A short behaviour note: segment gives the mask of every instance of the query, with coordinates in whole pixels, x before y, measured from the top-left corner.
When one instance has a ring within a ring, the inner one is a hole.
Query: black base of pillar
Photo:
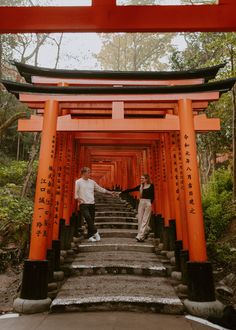
[[[163,242],[163,233],[164,223],[164,219],[161,214],[159,215],[158,213],[157,217],[158,215],[158,226],[157,230],[159,234],[158,233],[158,237],[159,237],[161,242]]]
[[[59,271],[60,269],[60,253],[61,247],[60,240],[53,240],[52,243],[52,248],[54,251],[54,263],[53,267],[54,271]]]
[[[47,298],[48,290],[48,262],[47,260],[41,261],[37,261],[25,260],[24,262],[24,266],[22,282],[22,287],[21,291],[20,298],[24,299],[35,300],[40,300],[45,299]]]
[[[169,251],[169,227],[165,226],[163,228],[163,250],[168,251]]]
[[[175,257],[176,271],[181,271],[181,266],[180,255],[181,251],[183,248],[183,244],[182,240],[176,240],[175,243]]]
[[[70,239],[71,231],[71,227],[70,225],[66,225],[65,228],[65,250],[69,250],[70,248]]]
[[[75,213],[73,213],[74,221],[74,232],[73,237],[78,237],[79,235],[78,236],[79,222],[79,215]]]
[[[53,282],[53,274],[54,268],[53,270],[54,262],[54,250],[52,249],[48,249],[47,252],[48,268],[48,281],[49,283]]]
[[[169,221],[169,249],[170,251],[174,251],[175,249],[176,233],[176,220],[172,219],[170,220]]]
[[[180,267],[182,274],[182,280],[183,284],[187,284],[188,282],[188,278],[187,263],[189,260],[189,251],[187,250],[183,250],[181,251],[180,252]]]
[[[61,250],[65,250],[66,248],[65,249],[66,243],[65,227],[65,219],[60,219],[59,232],[59,237],[61,244]]]
[[[154,238],[160,238],[160,232],[159,227],[160,227],[159,223],[160,215],[153,215],[153,224]]]
[[[187,264],[188,276],[188,299],[191,301],[204,302],[215,301],[215,292],[213,275],[212,266],[210,262],[188,262]]]

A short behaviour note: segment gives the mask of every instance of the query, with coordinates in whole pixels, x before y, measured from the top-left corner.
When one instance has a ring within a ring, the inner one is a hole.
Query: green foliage
[[[101,51],[95,57],[101,65],[102,69],[109,70],[128,71],[163,70],[167,68],[167,65],[161,60],[171,52],[173,48],[171,44],[171,41],[174,35],[173,34],[141,33],[115,33],[111,35],[107,34],[101,34],[102,46]]]
[[[211,260],[212,261],[217,264],[224,268],[227,272],[227,268],[230,268],[230,264],[235,262],[236,257],[236,253],[234,252],[232,252],[232,250],[229,244],[228,243],[224,243],[220,244],[218,242],[214,241],[211,241],[207,242],[207,247],[208,255]]]
[[[214,242],[222,236],[231,220],[235,215],[235,209],[234,205],[232,201],[232,174],[230,169],[219,169],[213,173],[203,193],[202,200],[203,209],[204,213],[205,226],[206,234],[208,242]]]
[[[8,166],[0,164],[0,185],[1,187],[7,185],[5,184],[11,183],[19,185],[22,185],[23,183],[24,177],[26,173],[27,166],[27,162],[23,161],[12,161]]]
[[[32,219],[33,207],[33,191],[32,186],[29,195],[29,197],[21,198],[21,193],[25,175],[27,170],[27,162],[23,161],[12,161],[3,154],[0,158],[0,249],[3,249],[0,255],[0,271],[2,271],[12,262],[17,263],[25,254],[29,241],[30,224]],[[34,164],[34,174],[32,180],[31,178],[33,188],[35,180],[37,168],[37,161]]]
[[[173,47],[171,42],[175,34],[171,33],[114,33],[112,34],[101,34],[102,47],[99,53],[94,56],[99,63],[102,69],[108,70],[129,71],[141,71],[166,70],[168,67],[166,63],[166,60],[173,50]],[[159,0],[129,0],[122,3],[126,5],[147,5],[158,4]]]
[[[0,227],[1,245],[4,246],[5,244],[14,243],[18,248],[22,249],[26,244],[28,237],[28,233],[29,225],[31,221],[33,209],[33,201],[27,198],[21,199],[19,196],[19,187],[14,184],[8,184],[5,186],[0,188]]]

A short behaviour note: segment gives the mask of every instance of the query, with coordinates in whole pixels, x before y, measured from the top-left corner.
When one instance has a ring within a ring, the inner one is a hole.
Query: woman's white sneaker
[[[96,232],[93,237],[95,237],[96,241],[100,241],[101,239],[100,234],[97,232]]]
[[[95,237],[95,236],[96,235],[92,236],[87,240],[90,242],[96,242],[97,241]]]

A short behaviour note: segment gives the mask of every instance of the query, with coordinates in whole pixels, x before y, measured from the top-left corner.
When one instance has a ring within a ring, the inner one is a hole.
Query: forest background
[[[98,52],[91,46],[91,50],[75,49],[68,47],[68,35],[62,34],[30,34],[0,35],[0,78],[22,81],[11,61],[15,60],[24,63],[40,66],[45,56],[45,49],[53,49],[54,59],[51,68],[88,69],[97,68],[103,70],[140,71],[183,70],[202,68],[219,64],[226,63],[219,73],[216,79],[223,79],[236,76],[236,33],[230,33],[127,33],[99,34],[100,45]],[[221,131],[198,135],[197,137],[199,166],[201,178],[205,227],[207,240],[208,254],[216,269],[228,272],[236,269],[236,237],[235,214],[236,184],[236,159],[235,155],[236,137],[236,87],[232,91],[222,95],[219,101],[210,105],[207,110],[207,117],[217,117],[221,119]],[[29,117],[30,111],[13,96],[7,93],[2,86],[0,90],[0,272],[5,270],[12,263],[19,262],[26,256],[29,242],[30,226],[32,218],[35,183],[37,172],[37,162],[40,145],[40,133],[17,133],[17,122],[19,118]],[[0,0],[0,6],[9,5],[38,5],[40,0]],[[124,0],[128,4],[156,4],[162,0]],[[207,1],[182,0],[182,4],[193,4]],[[76,34],[76,38],[83,38],[81,34]],[[54,0],[46,0],[49,5]],[[207,4],[215,1],[208,0]],[[180,48],[177,43],[182,43]]]

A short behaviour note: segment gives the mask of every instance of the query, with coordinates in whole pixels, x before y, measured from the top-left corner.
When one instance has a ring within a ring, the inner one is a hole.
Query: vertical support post
[[[180,138],[183,165],[183,169],[185,193],[189,240],[189,249],[190,261],[203,262],[207,260],[205,235],[204,230],[203,213],[202,208],[200,187],[197,158],[197,152],[195,134],[191,100],[187,99],[179,100]]]
[[[161,154],[161,162],[162,176],[162,180],[163,196],[165,196],[164,200],[163,198],[164,206],[164,222],[166,227],[169,226],[170,214],[170,210],[169,199],[167,181],[167,176],[166,161],[166,157],[164,140],[164,136],[162,134],[161,137],[161,142],[160,146]]]
[[[189,99],[181,99],[178,103],[179,108],[180,134],[181,154],[182,152],[183,170],[187,218],[189,242],[189,248],[190,262],[188,262],[188,286],[189,300],[201,302],[208,301],[214,301],[215,299],[213,275],[211,265],[207,260],[205,235],[204,232],[203,213],[202,209],[197,157],[197,152],[192,105],[192,101]]]
[[[64,192],[63,207],[63,214],[62,218],[65,219],[66,225],[70,225],[71,209],[71,204],[70,206],[72,191],[74,185],[72,181],[71,175],[73,174],[71,171],[72,167],[73,147],[73,143],[72,134],[68,134],[67,147],[66,157],[65,170]]]
[[[163,201],[163,192],[162,194],[163,180],[161,164],[161,152],[160,141],[157,141],[155,146],[157,162],[157,178],[158,182],[157,186],[158,194],[158,201],[157,210],[158,214],[163,217],[164,214],[163,209],[164,202]]]
[[[14,305],[15,310],[23,309],[25,299],[32,300],[40,300],[35,309],[36,311],[41,311],[48,308],[48,302],[51,301],[47,299],[48,285],[48,261],[46,260],[48,227],[51,204],[51,191],[53,175],[53,165],[55,150],[58,109],[58,101],[50,100],[45,103],[42,135],[39,159],[39,166],[36,187],[34,211],[33,217],[30,248],[29,259],[25,260],[20,298],[15,300]]]
[[[173,191],[174,197],[175,214],[176,226],[176,230],[177,240],[182,240],[182,226],[180,208],[180,193],[178,169],[177,153],[176,148],[175,139],[175,135],[173,132],[170,137],[171,138],[170,143],[170,149],[171,163],[173,175],[172,176]]]
[[[58,102],[54,101],[47,101],[45,106],[41,144],[39,159],[39,166],[36,187],[35,202],[32,226],[31,240],[29,256],[29,260],[45,260],[46,256],[47,244],[48,218],[51,206],[51,192],[53,173],[53,166],[55,150],[58,109]]]
[[[124,119],[124,102],[112,102],[112,119]]]

